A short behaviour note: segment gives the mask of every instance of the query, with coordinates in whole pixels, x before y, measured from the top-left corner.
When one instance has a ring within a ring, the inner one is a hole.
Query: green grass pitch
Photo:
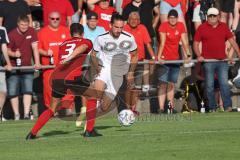
[[[150,115],[144,115],[138,119],[131,127],[121,127],[117,121],[116,117],[103,117],[97,119],[96,129],[104,136],[95,138],[83,138],[81,134],[83,133],[83,128],[75,128],[75,121],[66,121],[58,119],[51,120],[40,132],[36,140],[26,141],[25,137],[34,123],[34,121],[11,121],[0,123],[0,160],[162,160],[215,160],[238,160],[240,157],[240,113],[214,113],[210,114],[178,115],[174,117]]]

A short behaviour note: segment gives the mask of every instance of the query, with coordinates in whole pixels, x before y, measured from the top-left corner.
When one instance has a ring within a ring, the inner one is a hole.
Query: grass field
[[[29,121],[19,121],[17,122],[11,121],[0,123],[0,160],[36,160],[40,159],[55,160],[126,160],[158,160],[162,159],[167,160],[181,159],[188,160],[195,160],[199,159],[206,160],[234,160],[238,160],[240,156],[240,113],[214,113],[212,114],[196,114],[184,116],[180,115],[176,118],[164,116],[143,116],[139,118],[135,124],[130,127],[121,127],[115,118],[111,117],[103,117],[98,119],[96,126],[98,130],[104,136],[96,138],[84,138],[80,135],[83,133],[83,128],[76,129],[74,121],[65,121],[57,119],[52,120],[43,128],[39,134],[38,139],[30,141],[25,140],[26,135],[35,122]]]

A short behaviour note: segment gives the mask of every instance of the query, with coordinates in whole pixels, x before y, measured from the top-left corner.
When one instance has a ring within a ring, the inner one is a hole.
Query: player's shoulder
[[[126,37],[129,38],[133,38],[134,36],[130,33],[126,31],[122,31],[121,34]]]
[[[110,32],[108,30],[107,32],[103,32],[105,33],[99,35],[98,37],[102,37],[100,38],[110,35]]]

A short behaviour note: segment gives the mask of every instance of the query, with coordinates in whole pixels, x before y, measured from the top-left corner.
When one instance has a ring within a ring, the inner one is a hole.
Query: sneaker
[[[30,131],[29,133],[26,137],[26,140],[29,140],[36,139],[36,135],[33,135]]]
[[[86,118],[86,108],[84,105],[81,109],[80,115],[77,117],[76,123],[76,127],[81,127],[81,126],[83,122]]]
[[[217,111],[214,109],[209,109],[208,113],[213,113]]]
[[[4,122],[8,120],[3,117],[1,117],[1,121]]]
[[[228,108],[223,111],[227,112],[232,112],[232,107],[227,107]]]
[[[165,114],[165,113],[164,109],[158,109],[158,113],[161,114]]]
[[[94,128],[91,132],[87,131],[84,132],[83,137],[95,137],[102,136],[102,134],[98,133]]]
[[[20,120],[20,115],[18,114],[19,115],[15,115],[14,120],[16,121]]]

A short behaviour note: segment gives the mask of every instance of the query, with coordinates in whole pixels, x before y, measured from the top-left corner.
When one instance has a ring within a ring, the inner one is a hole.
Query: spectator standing
[[[138,61],[142,61],[146,58],[145,55],[145,47],[144,49],[145,45],[152,58],[153,59],[155,59],[155,54],[151,45],[151,39],[148,32],[146,27],[144,25],[140,24],[140,16],[138,12],[131,12],[128,19],[128,24],[124,26],[124,30],[133,35],[135,39],[137,45]],[[136,77],[135,84],[137,87],[142,85],[143,84],[143,86],[149,85],[149,70],[147,69],[145,71],[145,68],[149,68],[148,66],[146,67],[145,66],[150,64],[145,64],[144,67],[144,69],[139,66],[140,70],[136,71],[135,77]],[[131,103],[127,103],[127,104],[131,104],[131,107],[134,112],[137,113],[136,108],[136,106],[138,98],[136,98],[138,94],[136,93],[138,92],[132,91],[130,89],[129,93],[127,90],[126,96],[127,94],[126,99],[128,99],[132,101]],[[142,76],[145,75],[144,77]]]
[[[89,10],[93,11],[97,13],[99,18],[98,23],[98,25],[104,27],[104,28],[107,32],[110,28],[110,21],[113,13],[116,12],[115,8],[110,6],[110,2],[109,1],[111,0],[91,0],[87,1],[87,2]]]
[[[39,42],[38,49],[39,47],[39,52],[41,56],[41,60],[43,65],[47,65],[54,64],[58,61],[58,55],[59,47],[62,43],[64,41],[69,38],[70,38],[70,32],[68,28],[64,26],[60,25],[61,18],[60,17],[60,13],[58,12],[51,12],[48,17],[49,25],[46,26],[41,29],[38,35]],[[45,70],[43,73],[43,84],[44,89],[43,90],[44,98],[44,102],[47,107],[49,107],[50,106],[51,90],[49,82],[50,78],[50,76],[53,70],[49,69],[50,70]],[[50,62],[51,58],[52,56],[54,61],[54,63]]]
[[[7,49],[7,43],[9,43],[9,41],[7,33],[5,28],[4,27],[0,27],[0,48],[1,46],[0,53],[0,66],[4,66],[8,71],[10,71],[12,67],[8,56]],[[5,121],[5,119],[3,115],[2,110],[4,105],[7,92],[6,80],[5,71],[0,71],[0,115],[1,117],[0,121]],[[6,61],[6,64],[4,64],[4,61]]]
[[[225,43],[228,39],[229,42],[240,57],[240,52],[238,46],[233,37],[233,35],[230,31],[228,27],[225,23],[220,22],[219,10],[215,8],[210,8],[207,12],[207,21],[200,26],[196,32],[194,39],[194,50],[200,62],[204,61],[204,59],[211,59],[222,60],[226,58],[225,49]],[[227,61],[220,61],[216,62],[205,62],[203,65],[205,77],[205,84],[209,108],[209,112],[215,111],[217,106],[216,101],[214,97],[214,74],[216,73],[219,83],[221,96],[223,100],[223,106],[225,111],[231,111],[232,103],[231,99],[230,88],[228,84],[228,71],[229,67]],[[199,43],[202,42],[202,52],[199,48]],[[229,57],[230,60],[233,57]]]
[[[60,24],[64,26],[70,26],[72,22],[72,17],[74,13],[74,11],[71,4],[69,0],[36,0],[39,2],[37,3],[42,3],[43,12],[43,16],[44,26],[50,25],[49,24],[49,17],[48,17],[51,12],[59,12],[61,20],[61,22]]]
[[[94,11],[89,11],[87,15],[87,23],[88,24],[84,25],[84,38],[90,39],[92,42],[93,44],[95,40],[97,36],[98,36],[104,33],[105,31],[104,27],[98,26],[98,17],[97,13],[93,12]]]
[[[32,20],[31,13],[30,9],[28,5],[25,1],[21,0],[6,0],[0,3],[0,26],[4,26],[7,30],[8,33],[12,30],[16,28],[17,26],[17,22],[18,16],[23,15],[27,15],[29,18],[29,26],[32,26]]]
[[[28,66],[32,65],[31,59],[32,61],[32,53],[33,55],[35,64],[35,68],[38,69],[40,65],[39,55],[37,41],[37,36],[33,28],[29,27],[30,20],[29,20],[28,16],[24,15],[19,17],[17,23],[18,27],[10,32],[9,35],[10,42],[8,46],[8,53],[10,57],[11,64],[14,66],[21,66],[19,65]],[[19,96],[23,93],[24,119],[29,119],[29,114],[32,98],[33,86],[33,71],[21,70],[15,71],[10,72],[7,76],[8,96],[10,97],[10,101],[14,112],[15,120],[19,120],[20,117],[19,112]]]
[[[160,11],[161,17],[160,15],[161,23],[162,23],[168,20],[168,14],[171,9],[175,9],[178,13],[179,16],[178,19],[179,22],[183,22],[185,26],[185,22],[184,15],[182,9],[182,5],[181,7],[182,3],[181,4],[182,0],[163,0],[160,4]]]
[[[184,50],[185,50],[184,59],[190,60],[191,56],[189,49],[187,34],[185,27],[183,23],[178,21],[178,12],[173,9],[169,11],[168,16],[168,21],[161,24],[158,31],[159,31],[160,41],[158,53],[158,59],[161,63],[162,60],[178,60],[180,56],[179,57],[178,48],[179,43],[181,40]],[[163,65],[164,73],[159,77],[160,83],[158,93],[159,105],[160,113],[164,112],[165,101],[167,97],[167,99],[173,108],[174,106],[174,84],[177,82],[180,68],[180,64],[165,64],[167,65]]]

